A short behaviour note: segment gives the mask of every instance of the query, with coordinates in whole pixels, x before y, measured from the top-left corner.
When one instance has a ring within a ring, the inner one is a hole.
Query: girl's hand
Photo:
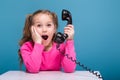
[[[64,33],[67,34],[68,34],[68,36],[67,40],[72,40],[74,37],[74,26],[69,24],[70,25],[67,25],[64,29]]]
[[[42,41],[42,38],[40,34],[39,34],[34,26],[31,26],[31,30],[32,38],[35,43],[40,43],[41,45]]]

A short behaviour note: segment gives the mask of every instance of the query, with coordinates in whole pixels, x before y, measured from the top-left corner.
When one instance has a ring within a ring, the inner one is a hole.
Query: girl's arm
[[[32,44],[29,42],[25,42],[27,43],[24,43],[22,47],[20,49],[23,60],[26,68],[28,72],[34,73],[39,72],[40,67],[42,59],[42,52],[44,48],[44,46],[40,44],[36,43],[35,42],[33,47]]]
[[[62,61],[62,65],[64,72],[74,72],[76,67],[75,61],[74,63],[70,58],[69,60],[67,57],[67,56],[63,56]],[[67,40],[65,48],[65,55],[68,54],[68,58],[69,57],[72,57],[73,60],[76,60],[76,54],[74,48],[74,41],[72,40]]]

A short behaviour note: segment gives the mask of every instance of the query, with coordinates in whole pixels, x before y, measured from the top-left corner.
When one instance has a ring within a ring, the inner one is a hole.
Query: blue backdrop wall
[[[63,29],[66,24],[66,22],[62,21],[61,18],[61,13],[62,9],[66,9],[70,11],[72,14],[73,19],[73,23],[75,27],[75,48],[77,55],[77,60],[94,70],[98,70],[106,80],[120,80],[119,72],[120,72],[120,21],[120,0],[77,0],[79,1],[73,0],[45,0],[3,0],[1,1],[0,2],[0,74],[1,74],[9,70],[19,70],[19,64],[18,55],[17,51],[19,47],[18,43],[21,37],[26,15],[31,13],[39,9],[48,9],[57,13],[59,20],[59,30],[57,31],[63,31]],[[78,66],[77,66],[76,70],[82,70],[82,68]]]

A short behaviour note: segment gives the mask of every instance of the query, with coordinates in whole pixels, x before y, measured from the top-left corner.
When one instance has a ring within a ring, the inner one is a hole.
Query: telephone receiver
[[[62,12],[62,20],[67,21],[67,25],[70,24],[72,24],[72,18],[71,13],[67,10],[63,9]],[[56,33],[54,40],[54,42],[58,43],[59,44],[63,43],[66,39],[68,36],[68,34],[62,34],[61,32],[57,32],[59,33]]]
[[[67,25],[70,24],[72,24],[72,18],[71,13],[67,10],[63,9],[62,12],[62,20],[66,20],[67,21]]]

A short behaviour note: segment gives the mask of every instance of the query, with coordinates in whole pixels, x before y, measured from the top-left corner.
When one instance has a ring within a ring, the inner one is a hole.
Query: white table
[[[96,77],[96,76],[91,73],[90,73],[87,71],[76,71],[72,73],[66,73],[59,71],[42,71],[36,74],[28,73],[27,73],[23,71],[10,71],[6,72],[1,75],[0,76],[0,80],[103,80]]]

